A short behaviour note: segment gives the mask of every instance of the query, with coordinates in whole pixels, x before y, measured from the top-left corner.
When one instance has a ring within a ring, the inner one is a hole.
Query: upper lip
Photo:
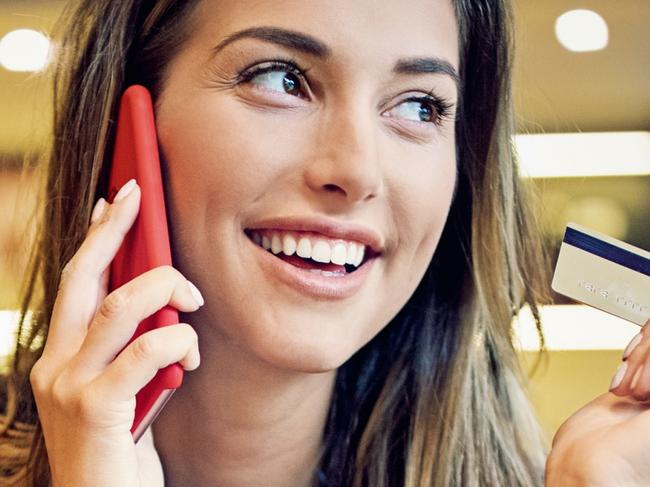
[[[327,237],[335,239],[352,240],[364,244],[374,253],[378,254],[382,252],[384,248],[384,243],[380,233],[365,225],[351,222],[345,222],[323,217],[308,217],[286,216],[284,217],[274,217],[258,221],[248,227],[247,230],[264,229],[272,229],[315,232]]]

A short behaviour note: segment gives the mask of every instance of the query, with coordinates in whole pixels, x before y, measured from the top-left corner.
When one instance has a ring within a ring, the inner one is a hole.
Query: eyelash
[[[282,71],[296,75],[301,80],[307,81],[306,73],[310,70],[303,70],[298,67],[295,60],[288,58],[285,59],[280,58],[267,61],[270,64],[263,66],[259,66],[260,62],[257,62],[253,65],[243,69],[237,77],[235,84],[244,84],[249,83],[256,77],[269,72],[278,71]],[[426,122],[422,121],[418,123],[431,123],[437,126],[441,126],[445,120],[450,118],[453,105],[451,102],[439,96],[434,94],[433,90],[421,97],[414,96],[403,100],[399,103],[414,102],[429,106],[433,114],[433,120]]]
[[[402,101],[401,103],[410,102],[417,102],[431,107],[434,114],[434,119],[430,122],[421,122],[424,123],[432,123],[438,126],[442,126],[443,122],[449,119],[450,117],[453,104],[445,99],[434,94],[433,91],[429,91],[426,96],[420,97],[410,97]]]
[[[297,66],[297,62],[295,60],[287,58],[288,59],[275,59],[266,61],[271,64],[264,66],[258,66],[263,62],[257,62],[250,67],[245,68],[238,76],[237,81],[238,84],[251,82],[250,81],[258,76],[269,72],[278,71],[283,71],[291,73],[306,81],[306,73],[310,70],[302,70]]]

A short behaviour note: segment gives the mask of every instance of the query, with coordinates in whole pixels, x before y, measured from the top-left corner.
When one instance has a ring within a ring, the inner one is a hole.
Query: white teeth
[[[271,245],[271,249],[274,254],[277,254],[283,250],[283,246],[281,241],[279,235],[275,234],[272,235]]]
[[[267,250],[271,248],[271,242],[269,239],[265,234],[262,238],[262,247]]]
[[[311,256],[312,259],[318,262],[325,263],[329,263],[331,258],[331,249],[328,243],[322,240],[317,240],[312,249]]]
[[[333,263],[337,265],[349,264],[358,267],[363,260],[365,253],[365,246],[352,242],[345,242],[337,241],[332,245],[326,240],[318,238],[301,237],[297,239],[296,236],[290,233],[280,233],[264,234],[252,232],[252,241],[275,254],[283,253],[288,256],[295,254],[306,259],[310,258],[316,262],[325,263]]]
[[[311,244],[308,238],[303,237],[299,241],[297,245],[297,249],[296,251],[297,255],[303,258],[310,258],[312,253]]]
[[[337,242],[331,251],[331,262],[338,265],[343,265],[346,263],[347,249],[345,244]]]
[[[345,261],[346,264],[353,264],[356,262],[356,258],[358,246],[354,243],[350,243],[347,247],[347,253]]]
[[[356,262],[354,263],[355,267],[358,267],[361,263],[363,260],[365,253],[365,247],[361,247],[359,252],[357,254]]]
[[[309,269],[309,272],[319,274],[328,277],[343,277],[347,274],[345,272],[337,271],[325,271],[318,269]]]
[[[285,234],[282,241],[283,245],[283,253],[288,256],[292,255],[295,253],[297,246],[296,240],[289,234]]]

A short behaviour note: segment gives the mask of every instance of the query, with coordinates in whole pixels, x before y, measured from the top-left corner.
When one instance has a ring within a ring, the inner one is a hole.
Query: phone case
[[[172,264],[162,179],[151,96],[144,86],[134,85],[125,90],[121,99],[110,179],[108,201],[112,202],[117,191],[131,178],[135,178],[141,190],[141,201],[139,213],[110,267],[110,290],[116,289],[137,276],[155,267]],[[155,377],[136,395],[135,416],[131,431],[136,442],[162,409],[173,393],[182,384],[183,374],[182,366],[176,363],[159,370]],[[176,309],[168,305],[141,322],[131,340],[150,330],[179,322],[179,317]]]

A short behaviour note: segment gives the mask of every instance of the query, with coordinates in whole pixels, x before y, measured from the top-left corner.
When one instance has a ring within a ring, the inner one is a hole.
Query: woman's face
[[[262,2],[235,0],[204,0],[198,3],[190,38],[168,67],[166,82],[156,105],[157,129],[167,172],[167,186],[176,266],[201,289],[206,299],[200,334],[220,337],[275,366],[300,371],[325,371],[339,366],[387,325],[412,294],[430,262],[447,217],[456,177],[454,113],[457,96],[458,45],[456,20],[450,1],[414,0],[403,3],[386,0],[337,0]],[[341,259],[357,260],[361,243],[366,247],[364,261],[355,271],[341,275]],[[284,250],[276,255],[257,244],[255,234],[277,242]],[[327,265],[289,254],[296,245],[300,254],[331,262]]]

